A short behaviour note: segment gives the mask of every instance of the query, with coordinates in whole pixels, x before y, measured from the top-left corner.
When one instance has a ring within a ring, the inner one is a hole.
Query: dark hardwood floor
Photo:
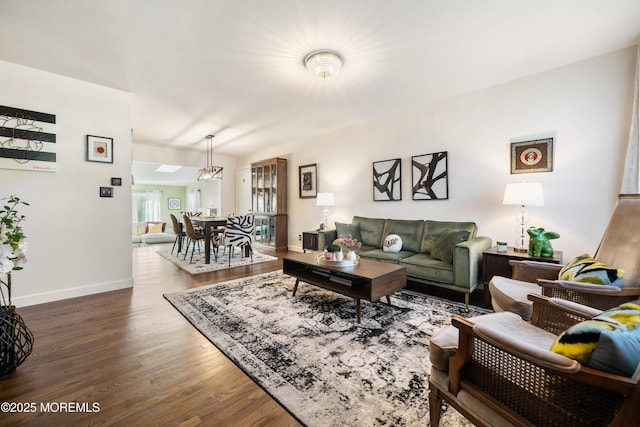
[[[282,268],[281,260],[214,273],[191,276],[155,254],[160,245],[133,249],[134,288],[17,309],[35,336],[34,353],[8,378],[0,381],[0,402],[10,402],[15,410],[32,410],[35,403],[35,412],[0,412],[0,425],[55,426],[124,425],[129,426],[154,425],[299,426],[293,417],[249,378],[193,327],[163,298],[163,294]],[[99,405],[99,412],[56,412],[67,402],[87,403],[92,410],[94,402]]]
[[[8,378],[0,381],[0,402],[8,402],[23,412],[0,412],[0,426],[58,426],[121,425],[126,426],[155,425],[290,426],[299,425],[293,417],[228,359],[163,298],[163,294],[275,270],[282,268],[282,259],[219,272],[191,276],[156,254],[160,244],[133,249],[134,288],[27,307],[17,309],[35,336],[34,353]],[[92,409],[94,403],[99,405],[99,412],[71,412],[60,410],[67,402],[77,402]],[[462,294],[428,289],[430,293],[462,302]],[[472,303],[478,304],[482,299],[481,291],[472,293]]]

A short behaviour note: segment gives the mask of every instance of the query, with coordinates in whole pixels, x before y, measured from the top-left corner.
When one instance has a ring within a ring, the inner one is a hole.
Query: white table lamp
[[[323,214],[324,216],[324,223],[325,229],[328,229],[328,221],[329,211],[328,207],[335,205],[334,193],[317,193],[317,197],[316,204],[318,206],[324,206]]]
[[[513,249],[519,252],[527,252],[528,248],[524,245],[527,233],[527,224],[529,221],[529,216],[526,210],[526,206],[544,206],[542,183],[529,183],[523,182],[521,183],[508,183],[506,186],[503,200],[503,204],[508,205],[520,205],[521,209],[516,217],[518,224],[518,246]]]

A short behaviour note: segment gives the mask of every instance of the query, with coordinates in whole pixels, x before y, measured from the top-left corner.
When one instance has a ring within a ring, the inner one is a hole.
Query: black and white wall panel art
[[[55,128],[56,116],[52,114],[5,106],[0,106],[0,168],[38,171],[47,172],[55,172],[57,168],[56,159],[57,150]]]
[[[415,156],[412,157],[412,186],[413,200],[437,200],[448,199],[448,151],[439,152]]]
[[[402,199],[401,178],[401,158],[387,160],[374,162],[373,163],[373,201],[398,201]]]

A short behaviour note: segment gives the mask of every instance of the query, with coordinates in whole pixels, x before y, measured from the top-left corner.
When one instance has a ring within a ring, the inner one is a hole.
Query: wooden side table
[[[303,252],[307,253],[306,250],[323,251],[327,245],[332,242],[325,242],[325,233],[315,230],[313,231],[306,231],[302,233]]]
[[[547,262],[558,264],[562,263],[562,251],[554,250],[554,257],[537,257],[530,255],[526,252],[516,252],[513,247],[508,247],[506,252],[497,252],[497,245],[484,251],[482,259],[482,274],[483,280],[485,305],[489,307],[490,297],[488,287],[491,278],[495,275],[512,278],[512,268],[508,261],[515,260],[523,260]]]
[[[302,233],[302,243],[303,251],[305,254],[307,249],[308,250],[318,251],[318,231],[307,231]]]

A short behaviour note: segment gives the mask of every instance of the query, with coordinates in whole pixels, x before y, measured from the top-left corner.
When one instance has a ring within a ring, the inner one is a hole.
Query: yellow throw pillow
[[[610,267],[594,259],[586,253],[573,259],[562,268],[557,279],[562,280],[593,284],[598,284],[622,287],[623,278],[624,274],[624,270],[622,270]]]
[[[640,362],[640,300],[636,300],[605,311],[592,319],[581,322],[564,331],[556,340],[550,350],[578,361],[583,365],[615,374],[631,377]]]
[[[150,223],[149,225],[149,229],[148,233],[161,233],[162,231],[162,225],[164,224],[160,223],[154,224]]]

